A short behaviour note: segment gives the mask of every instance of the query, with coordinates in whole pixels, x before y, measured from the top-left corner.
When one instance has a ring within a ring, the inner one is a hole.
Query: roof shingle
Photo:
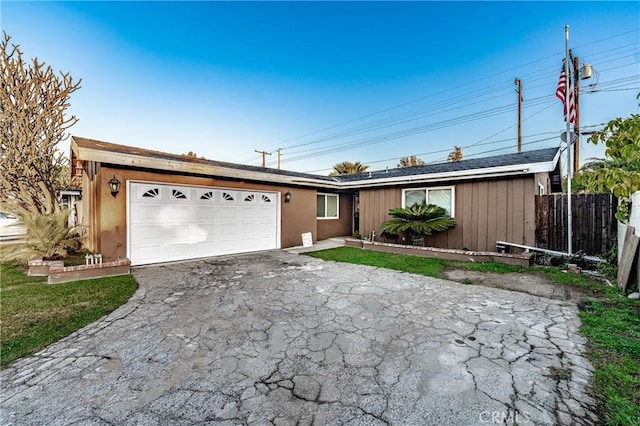
[[[554,160],[558,152],[559,148],[549,148],[538,150],[487,157],[425,165],[374,171],[357,174],[336,176],[340,182],[356,182],[362,180],[390,178],[419,175],[425,175],[481,169],[539,163],[546,163]]]

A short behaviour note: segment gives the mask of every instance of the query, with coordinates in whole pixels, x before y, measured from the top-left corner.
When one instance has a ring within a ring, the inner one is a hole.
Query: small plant
[[[81,237],[76,228],[68,226],[68,210],[64,210],[50,214],[46,214],[26,212],[22,214],[20,218],[26,229],[26,234],[22,243],[15,244],[7,253],[6,258],[2,261],[11,260],[16,260],[25,263],[32,259],[39,257],[46,259],[52,260],[65,258],[68,254],[79,249],[81,245]]]
[[[610,279],[614,281],[617,277],[618,270],[617,247],[617,241],[615,240],[611,242],[611,246],[606,252],[602,254],[602,258],[606,261],[597,265],[598,272]]]
[[[412,240],[423,239],[425,235],[430,235],[436,231],[443,231],[456,225],[455,220],[448,216],[447,210],[442,207],[432,204],[427,204],[424,202],[421,204],[416,203],[409,207],[392,209],[388,212],[393,218],[382,223],[381,230],[387,234],[394,234],[407,233]]]
[[[354,231],[352,234],[352,238],[357,239],[363,239],[362,235],[358,232],[360,231]]]

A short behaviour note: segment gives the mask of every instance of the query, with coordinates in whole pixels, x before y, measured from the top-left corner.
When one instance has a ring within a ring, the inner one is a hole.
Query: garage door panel
[[[217,250],[217,243],[215,242],[201,242],[197,244],[197,253],[200,257],[205,256],[209,256],[211,252],[212,253],[216,252]]]
[[[248,205],[244,205],[239,209],[240,217],[240,218],[245,219],[252,219],[256,217],[257,215],[257,209],[255,205],[247,206]]]
[[[256,224],[252,223],[250,223],[244,222],[246,223],[241,223],[240,227],[240,231],[243,236],[247,234],[251,234],[255,233],[256,229]]]
[[[196,240],[200,242],[207,241],[213,241],[215,233],[215,224],[200,224],[195,227],[195,232]]]
[[[240,225],[239,223],[229,222],[222,222],[224,223],[220,223],[219,229],[219,233],[222,237],[226,237],[238,235],[240,231]]]
[[[134,205],[132,208],[132,222],[137,223],[152,221],[158,221],[162,209],[163,205],[155,201],[153,203],[141,204]]]
[[[163,250],[161,246],[157,245],[151,246],[142,246],[138,247],[137,252],[137,258],[144,259],[151,262],[156,261],[161,261],[163,257]]]
[[[238,212],[238,208],[235,206],[221,206],[220,209],[219,217],[222,219],[233,219],[237,217]]]
[[[143,225],[135,227],[135,233],[131,236],[142,242],[147,244],[151,242],[156,242],[158,243],[162,241],[164,232],[162,227],[155,225]]]
[[[240,245],[242,250],[249,251],[256,246],[255,243],[255,238],[246,238],[241,240]]]
[[[190,250],[192,246],[188,244],[170,244],[168,248],[169,250],[170,256],[173,258],[183,258],[187,257],[191,254]]]
[[[194,212],[192,207],[187,205],[182,205],[180,206],[164,206],[160,208],[159,215],[160,219],[165,223],[181,223],[192,220],[196,218],[196,214]]]
[[[182,225],[174,225],[168,228],[168,229],[164,236],[162,237],[164,241],[169,241],[172,243],[184,243],[191,242],[195,239],[193,233],[193,227],[187,223]]]
[[[130,187],[129,214],[129,252],[133,265],[141,264],[264,250],[277,248],[278,240],[278,215],[277,194],[268,192],[224,189],[220,188],[191,187],[182,185],[152,184],[132,182]]]
[[[217,216],[215,207],[213,206],[209,206],[201,207],[203,206],[198,206],[196,210],[196,217],[198,220],[198,222],[205,221],[213,221],[216,216]]]

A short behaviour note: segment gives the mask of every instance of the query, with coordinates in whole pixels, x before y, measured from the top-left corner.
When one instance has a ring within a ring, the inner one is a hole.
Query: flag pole
[[[572,140],[570,130],[570,125],[571,121],[570,116],[570,105],[569,101],[571,88],[571,75],[569,72],[569,25],[565,25],[565,61],[564,61],[566,81],[565,92],[566,129],[567,155],[567,224],[568,228],[567,233],[567,252],[572,255],[572,207],[571,186],[572,172],[571,149]]]

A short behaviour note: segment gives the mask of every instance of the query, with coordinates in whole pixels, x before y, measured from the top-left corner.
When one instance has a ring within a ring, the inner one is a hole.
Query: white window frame
[[[429,201],[428,200],[428,191],[445,190],[451,190],[451,208],[450,217],[455,219],[455,186],[442,186],[440,187],[428,187],[410,188],[406,188],[402,190],[402,207],[404,208],[409,207],[405,205],[406,195],[406,191],[425,191],[425,200]]]
[[[323,193],[318,193],[315,195],[320,196],[324,196],[325,198],[325,202],[324,206],[325,208],[324,217],[321,217],[317,216],[317,220],[334,220],[339,219],[340,203],[340,199],[339,194]],[[328,217],[327,214],[327,209],[328,205],[327,201],[327,197],[335,197],[336,199],[336,216],[334,217]],[[316,199],[317,201],[317,196]]]

